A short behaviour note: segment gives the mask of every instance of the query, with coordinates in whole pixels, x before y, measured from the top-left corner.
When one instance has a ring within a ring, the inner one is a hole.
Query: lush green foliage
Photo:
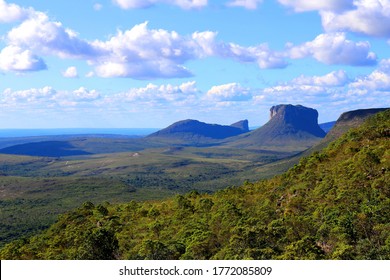
[[[61,216],[58,221],[45,232],[32,238],[19,240],[5,246],[0,253],[1,259],[216,259],[390,259],[390,110],[369,119],[364,125],[352,130],[323,150],[303,159],[286,173],[270,180],[244,184],[240,187],[231,187],[213,194],[200,194],[194,191],[184,195],[178,195],[169,200],[152,202],[133,202],[117,205],[84,203],[82,207]]]

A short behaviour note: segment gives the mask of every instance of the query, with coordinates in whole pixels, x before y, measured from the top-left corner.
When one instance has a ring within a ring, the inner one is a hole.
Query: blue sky
[[[189,118],[212,123],[228,124],[247,118],[251,126],[262,125],[269,119],[269,107],[279,104],[299,104],[317,109],[320,115],[319,122],[335,121],[342,112],[361,108],[388,107],[390,102],[390,0],[219,0],[74,0],[60,1],[38,0],[8,1],[0,0],[0,128],[12,128],[133,127],[164,127],[176,121]]]

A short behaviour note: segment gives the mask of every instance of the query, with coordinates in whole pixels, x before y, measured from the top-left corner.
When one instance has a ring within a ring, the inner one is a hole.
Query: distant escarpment
[[[213,139],[222,139],[230,137],[239,135],[245,133],[249,131],[248,122],[247,120],[240,121],[229,126],[225,125],[209,124],[195,120],[190,119],[177,122],[173,124],[166,128],[156,132],[148,136],[150,138],[167,138],[171,139],[194,140],[198,140],[206,138]]]
[[[335,124],[332,128],[328,133],[325,138],[321,140],[318,144],[314,146],[307,151],[306,151],[304,155],[308,155],[314,151],[318,151],[324,148],[331,142],[337,139],[342,135],[351,129],[358,127],[366,121],[369,117],[381,112],[385,111],[390,108],[373,108],[369,109],[362,109],[351,111],[346,112],[341,115],[338,119]]]
[[[326,136],[323,141],[327,143],[334,140],[338,138],[352,128],[355,128],[362,124],[369,117],[383,111],[384,111],[390,108],[373,108],[371,109],[362,109],[346,112],[341,115],[338,119],[335,125],[330,132]]]
[[[318,126],[318,114],[317,110],[299,105],[278,105],[272,107],[270,110],[270,120],[263,126],[249,133],[237,138],[232,144],[236,146],[277,146],[296,149],[303,149],[311,146],[322,138],[327,134]]]

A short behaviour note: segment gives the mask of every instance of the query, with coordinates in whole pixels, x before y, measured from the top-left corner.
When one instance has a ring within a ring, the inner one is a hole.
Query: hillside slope
[[[356,128],[363,124],[368,118],[380,112],[382,112],[389,109],[383,108],[373,108],[369,109],[362,109],[351,111],[345,112],[338,118],[336,122],[331,122],[333,123],[332,127],[325,137],[314,145],[308,149],[291,157],[270,164],[267,168],[271,168],[275,170],[286,170],[295,164],[297,164],[302,157],[306,157],[311,155],[312,153],[320,151],[328,146],[331,142],[335,140],[351,129]]]
[[[87,202],[80,208],[60,217],[59,221],[41,235],[11,243],[0,251],[0,259],[217,259],[390,259],[390,109],[368,119],[362,126],[351,130],[322,151],[303,159],[294,167],[284,174],[273,179],[226,189],[213,195],[202,195],[194,192],[165,201],[141,203],[132,202],[120,205],[96,205]]]
[[[369,109],[362,109],[350,111],[344,113],[340,115],[335,124],[332,128],[322,140],[318,143],[306,151],[303,155],[308,155],[315,151],[319,151],[324,148],[330,143],[338,138],[352,128],[355,128],[361,125],[370,117],[380,112],[386,111],[389,108],[373,108]]]

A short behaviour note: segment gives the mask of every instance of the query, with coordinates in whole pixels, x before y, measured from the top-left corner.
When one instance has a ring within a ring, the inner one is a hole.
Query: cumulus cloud
[[[36,71],[43,70],[47,69],[47,66],[43,60],[43,59],[34,54],[29,50],[25,50],[17,46],[11,45],[4,48],[0,53],[0,69],[4,71],[24,72],[27,71]]]
[[[356,66],[362,66],[375,65],[377,62],[376,54],[370,51],[371,45],[366,41],[354,42],[347,39],[345,33],[331,33],[329,34],[322,34],[316,37],[313,41],[307,42],[298,46],[289,46],[288,54],[290,58],[296,59],[308,57],[312,57],[323,63],[332,65],[335,64],[340,64]]]
[[[177,6],[183,9],[191,9],[200,8],[204,7],[208,5],[208,0],[113,0],[113,2],[123,9],[149,8],[150,7],[154,6],[155,4],[162,3]]]
[[[227,58],[231,58],[237,61],[245,63],[255,63],[262,69],[270,69],[283,68],[287,67],[288,63],[285,59],[284,54],[270,50],[267,44],[261,44],[257,46],[249,47],[245,47],[232,43],[220,43],[217,47],[217,51],[220,56]]]
[[[364,0],[354,0],[354,9],[348,10],[341,13],[337,13],[332,11],[321,11],[322,23],[326,31],[330,32],[337,31],[349,31],[379,37],[384,37],[388,38],[390,35],[390,0],[374,0],[370,1]]]
[[[183,66],[183,63],[191,59],[200,58],[208,56],[213,43],[215,34],[211,32],[198,32],[193,34],[192,37],[182,36],[175,31],[157,30],[147,28],[148,23],[147,22],[135,26],[131,29],[124,32],[120,31],[108,41],[97,41],[93,42],[93,46],[106,54],[91,60],[91,64],[96,65],[96,74],[103,77],[133,77],[143,79],[161,77],[187,77],[192,75],[190,71]]]
[[[210,57],[218,57],[226,59],[232,59],[241,63],[256,63],[260,69],[269,69],[284,68],[288,66],[287,58],[297,59],[311,56],[321,62],[328,64],[371,65],[376,63],[376,55],[370,51],[370,46],[368,42],[360,42],[356,43],[346,39],[344,33],[322,34],[312,41],[298,46],[288,46],[287,50],[280,52],[271,50],[267,44],[261,44],[253,46],[243,46],[233,43],[229,43],[217,40],[217,33],[210,31],[197,32],[187,35],[181,35],[176,32],[162,29],[150,29],[147,22],[136,25],[132,28],[124,31],[120,30],[106,41],[99,40],[89,41],[81,39],[75,31],[65,28],[61,23],[50,20],[48,16],[41,12],[35,12],[18,26],[9,31],[6,37],[8,44],[19,48],[19,53],[27,51],[35,62],[29,69],[34,70],[43,68],[43,60],[37,56],[53,55],[61,58],[78,59],[86,61],[92,67],[96,76],[108,78],[113,77],[129,77],[137,79],[174,78],[192,77],[192,72],[185,65],[188,61]],[[68,72],[66,76],[76,76]],[[7,70],[12,67],[2,67]]]
[[[243,7],[247,9],[252,10],[257,9],[257,6],[263,2],[263,0],[233,0],[229,2],[228,1],[227,6],[234,7]]]
[[[9,88],[4,91],[2,95],[0,95],[0,103],[4,106],[10,108],[26,108],[30,109],[39,108],[43,108],[76,107],[80,105],[85,106],[93,107],[97,108],[95,101],[98,101],[102,96],[97,90],[90,90],[84,87],[81,87],[73,91],[66,91],[56,90],[50,86],[46,86],[41,88],[33,88],[15,91]]]
[[[163,85],[156,85],[151,83],[144,87],[138,88],[133,88],[125,92],[116,94],[105,99],[111,103],[120,101],[121,102],[142,102],[158,104],[164,104],[167,102],[174,104],[183,104],[195,99],[195,96],[198,92],[195,81],[190,81],[192,82],[187,82],[180,85],[173,85],[169,84]]]
[[[378,69],[374,70],[373,72],[366,76],[360,77],[350,84],[349,86],[352,91],[358,91],[361,93],[366,93],[374,91],[390,91],[390,59],[382,60],[380,64]]]
[[[245,101],[251,99],[252,97],[250,90],[247,88],[242,87],[240,84],[236,83],[228,83],[230,84],[226,84],[215,86],[213,86],[206,94],[206,99],[217,101]]]
[[[88,90],[88,89],[84,87],[80,87],[80,88],[72,92],[72,95],[75,100],[80,101],[90,101],[99,99],[101,97],[100,93],[96,90]]]
[[[4,90],[2,98],[2,103],[5,103],[9,105],[22,104],[27,104],[34,105],[38,104],[41,105],[53,99],[54,95],[58,92],[49,86],[41,88],[35,88],[24,90],[14,91],[9,88]]]
[[[288,85],[281,85],[265,88],[263,92],[265,93],[272,94],[289,93],[287,94],[293,93],[303,95],[301,96],[308,95],[315,95],[324,93],[326,90],[325,88],[321,86],[311,85],[298,85],[290,84]]]
[[[346,85],[349,80],[347,73],[343,70],[337,70],[339,71],[334,71],[323,76],[305,76],[303,75],[297,78],[293,79],[291,83],[297,85],[321,86],[331,87],[335,87],[342,86]]]
[[[69,78],[77,78],[78,76],[78,72],[76,67],[72,66],[70,67],[69,67],[62,73],[64,77]]]
[[[242,47],[236,44],[220,42],[216,40],[216,33],[211,31],[195,32],[189,36],[183,36],[174,31],[149,29],[147,22],[135,26],[131,29],[126,31],[119,31],[118,34],[112,37],[107,41],[97,41],[93,42],[93,47],[105,54],[90,60],[90,63],[95,66],[96,75],[103,77],[131,77],[141,79],[147,79],[161,77],[169,78],[174,77],[187,77],[192,76],[191,71],[184,66],[185,62],[195,59],[200,59],[213,56],[233,59],[240,62],[246,62],[257,63],[260,68],[281,68],[287,65],[282,55],[271,51],[266,44],[253,47]]]
[[[254,97],[255,102],[259,103],[263,103],[268,101],[284,103],[288,102],[293,103],[313,104],[312,107],[317,107],[316,103],[320,104],[323,103],[334,104],[334,100],[339,100],[345,97],[344,93],[349,82],[351,81],[347,74],[344,70],[337,70],[339,71],[334,71],[322,76],[306,76],[302,75],[285,83],[265,88],[259,91],[259,95]]]
[[[390,0],[335,0],[323,1],[301,0],[277,0],[282,4],[293,8],[296,12],[315,11],[319,11],[322,21],[322,25],[327,32],[338,32],[349,31],[377,37],[383,37],[388,38],[390,35]]]
[[[18,26],[12,29],[7,35],[8,42],[12,45],[18,46],[48,55],[55,55],[64,58],[82,58],[91,57],[97,55],[96,50],[86,41],[78,38],[77,33],[72,30],[64,28],[60,22],[52,22],[45,13],[39,12],[35,12],[33,16],[24,21]]]
[[[10,22],[19,21],[24,19],[28,17],[31,12],[32,14],[33,10],[31,9],[26,9],[12,3],[10,4],[6,3],[4,0],[0,0],[0,22]]]
[[[268,44],[262,44],[255,46],[244,47],[237,44],[217,41],[217,33],[211,31],[197,32],[187,35],[181,35],[176,32],[162,29],[148,29],[148,22],[141,23],[128,30],[118,32],[105,41],[100,40],[88,41],[83,39],[73,30],[64,27],[61,22],[53,21],[43,12],[31,10],[28,17],[20,24],[9,31],[5,37],[8,45],[3,51],[11,56],[3,62],[2,69],[6,71],[33,71],[47,68],[41,56],[50,55],[65,59],[78,59],[86,61],[92,67],[96,76],[108,78],[113,77],[120,77],[140,79],[173,78],[191,77],[193,75],[190,69],[186,68],[185,63],[191,60],[213,57],[218,57],[232,59],[242,63],[255,63],[262,69],[287,67],[287,63],[282,53],[275,52],[269,49]],[[207,1],[197,0],[199,1],[178,0],[166,2],[184,7],[207,5]],[[76,69],[70,68],[62,74],[67,77],[76,77]],[[146,1],[121,1],[123,5],[127,4],[137,5]]]

